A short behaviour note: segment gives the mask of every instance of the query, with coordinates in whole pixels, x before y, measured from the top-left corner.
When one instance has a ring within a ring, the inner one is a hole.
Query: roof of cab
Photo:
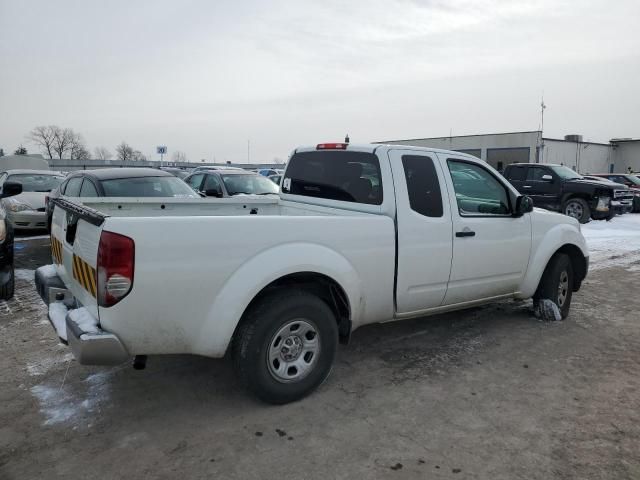
[[[111,168],[88,170],[77,171],[70,173],[69,177],[74,176],[89,176],[100,181],[104,180],[108,180],[143,177],[174,177],[171,173],[158,169],[137,167],[131,168],[125,167],[127,168]]]
[[[423,146],[415,146],[396,144],[355,144],[349,143],[346,148],[332,149],[318,149],[318,145],[326,144],[326,145],[334,143],[341,144],[344,142],[322,142],[315,145],[306,145],[296,148],[293,153],[317,151],[319,152],[328,151],[347,152],[352,151],[372,153],[381,148],[384,148],[388,150],[404,150],[430,152],[455,155],[459,158],[468,158],[485,162],[483,160],[471,155],[461,152],[441,149]]]

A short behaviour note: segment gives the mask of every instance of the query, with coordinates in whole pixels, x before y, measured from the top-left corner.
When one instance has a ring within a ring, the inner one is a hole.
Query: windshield
[[[12,175],[9,175],[6,181],[11,182],[21,183],[23,192],[49,192],[57,188],[64,179],[64,176],[49,174],[16,174]]]
[[[188,185],[181,180],[173,176],[167,177],[157,177],[138,177],[108,180],[103,180],[101,183],[106,197],[168,197],[199,198]]]
[[[573,179],[580,179],[584,177],[571,169],[565,166],[552,166],[551,169],[561,178],[566,180]]]
[[[238,174],[236,175],[223,175],[221,176],[228,194],[232,196],[239,194],[256,194],[260,195],[271,194],[277,194],[279,190],[278,185],[267,178],[263,176],[252,174]]]

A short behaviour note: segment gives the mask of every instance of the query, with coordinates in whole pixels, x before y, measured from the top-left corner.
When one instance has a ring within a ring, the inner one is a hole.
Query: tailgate
[[[97,259],[100,237],[106,216],[96,211],[63,199],[55,199],[51,231],[51,241],[52,257],[58,275],[77,300],[97,319],[98,315],[97,292]]]

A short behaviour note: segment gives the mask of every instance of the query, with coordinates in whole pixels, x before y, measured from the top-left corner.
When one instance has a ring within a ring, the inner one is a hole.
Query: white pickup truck
[[[534,208],[530,198],[519,194],[499,173],[477,158],[457,152],[393,145],[322,144],[294,150],[283,177],[280,198],[182,199],[56,199],[51,233],[53,265],[36,270],[36,287],[49,307],[51,322],[81,364],[114,364],[155,354],[194,354],[221,358],[229,351],[241,380],[260,400],[283,404],[307,395],[329,375],[339,341],[346,342],[354,330],[367,324],[420,317],[509,298],[542,300],[566,318],[572,297],[588,272],[588,251],[576,219]]]

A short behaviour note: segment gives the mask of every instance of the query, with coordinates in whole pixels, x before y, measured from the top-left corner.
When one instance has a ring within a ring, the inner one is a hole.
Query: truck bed
[[[58,274],[76,297],[99,321],[102,328],[118,336],[130,354],[192,353],[216,357],[223,355],[243,310],[261,289],[278,279],[298,272],[312,272],[339,280],[350,296],[359,300],[352,308],[354,327],[366,317],[367,323],[392,319],[394,313],[395,231],[393,220],[387,216],[265,198],[217,200],[181,199],[84,199],[76,204],[67,204],[67,208],[77,208],[75,215],[91,213],[78,221],[75,239],[72,246],[65,239],[66,211],[56,205],[51,236],[64,246],[64,260],[57,268]],[[98,307],[95,296],[72,277],[72,257],[78,257],[95,269],[101,230],[113,232],[132,238],[135,243],[135,276],[131,292],[119,303],[109,308]]]

